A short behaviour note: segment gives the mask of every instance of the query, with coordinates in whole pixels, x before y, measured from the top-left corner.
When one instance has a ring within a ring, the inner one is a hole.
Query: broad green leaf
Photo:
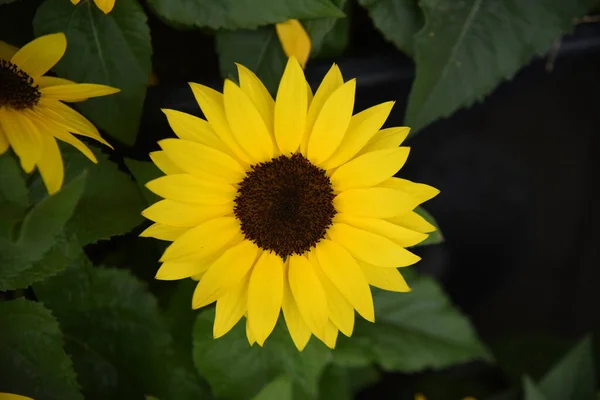
[[[238,77],[235,63],[240,63],[252,71],[260,78],[272,95],[275,95],[286,64],[287,58],[282,48],[275,30],[274,26],[259,28],[255,30],[218,31],[216,35],[216,45],[219,56],[219,63],[222,76],[226,78],[230,76]]]
[[[258,394],[251,399],[253,400],[293,400],[293,387],[291,379],[285,376],[281,376],[272,381],[262,388]]]
[[[370,323],[361,319],[357,321],[354,333],[351,338],[339,337],[334,360],[339,364],[359,366],[372,362],[378,363],[386,370],[408,372],[414,372],[429,368],[437,369],[476,359],[490,359],[490,355],[478,338],[476,333],[466,317],[459,312],[449,301],[437,283],[430,278],[422,277],[408,280],[413,291],[407,293],[398,293],[378,290],[374,292],[376,323]]]
[[[128,399],[139,398],[143,395],[153,395],[161,399],[168,399],[173,370],[172,362],[171,338],[160,315],[156,301],[143,284],[131,275],[128,271],[90,266],[87,262],[82,261],[60,274],[34,286],[35,295],[51,310],[58,320],[64,334],[67,353],[72,357],[85,398],[104,399],[121,398]]]
[[[414,211],[422,217],[431,224],[436,227],[436,231],[430,233],[427,239],[417,245],[418,246],[437,244],[441,243],[445,240],[439,226],[431,214],[425,210],[422,206],[418,206]]]
[[[335,365],[329,365],[325,370],[321,378],[319,388],[319,394],[318,399],[323,400],[331,399],[342,400],[351,400],[354,398],[350,381],[349,370]]]
[[[33,39],[33,34],[31,25],[31,21],[41,0],[20,0],[5,4],[0,4],[2,7],[0,10],[0,40],[18,47],[25,45]]]
[[[345,15],[329,0],[280,0],[276,1],[264,0],[148,0],[149,5],[160,17],[169,22],[188,26],[205,27],[216,29],[224,28],[229,29],[253,29],[263,25],[278,23],[291,19],[334,17],[341,17]]]
[[[148,205],[152,204],[160,200],[161,198],[152,192],[145,186],[147,182],[164,175],[151,161],[140,161],[132,159],[125,159],[125,164],[135,179],[139,189],[144,197]]]
[[[423,27],[424,21],[423,14],[418,5],[418,0],[359,0],[359,3],[366,8],[375,26],[383,35],[387,40],[391,42],[400,50],[412,57],[414,53],[414,42],[413,37]],[[451,25],[451,19],[446,22]]]
[[[23,219],[30,204],[28,192],[23,173],[16,161],[9,153],[0,156],[0,236],[9,239],[13,239],[15,227],[15,225]]]
[[[523,379],[524,396],[524,400],[548,400],[548,398],[544,395],[536,384],[526,375]]]
[[[349,17],[344,18],[329,18],[309,19],[302,22],[310,37],[312,46],[311,53],[311,57],[331,57],[340,55],[347,46],[349,37]],[[336,6],[343,10],[346,5],[347,0],[332,0]]]
[[[0,302],[0,392],[21,394],[39,400],[46,400],[83,399],[79,391],[73,366],[71,361],[63,349],[63,337],[57,322],[50,312],[39,303],[35,303],[24,299]]]
[[[240,322],[222,338],[213,339],[212,332],[214,310],[201,313],[198,317],[194,329],[194,361],[199,372],[210,384],[216,396],[235,399],[247,399],[257,394],[261,388],[278,377],[285,376],[308,393],[316,395],[319,377],[332,356],[324,345],[313,338],[301,353],[294,346],[287,330],[280,324],[267,340],[262,348],[257,345],[249,346],[245,331],[245,320]]]
[[[572,29],[574,18],[585,14],[596,0],[574,0],[568,1],[546,0],[531,1],[513,0],[466,0],[462,1],[448,0],[421,0],[419,4],[425,13],[425,26],[415,37],[416,78],[413,84],[406,115],[406,122],[415,132],[441,117],[447,117],[460,108],[471,106],[475,101],[480,101],[504,79],[509,79],[535,56],[546,52],[556,38]]]
[[[40,6],[33,22],[35,34],[39,36],[60,31],[66,34],[68,42],[67,52],[54,69],[59,76],[83,83],[95,83],[104,84],[121,89],[120,93],[93,99],[77,104],[80,110],[98,126],[115,138],[129,145],[135,142],[151,68],[151,41],[145,13],[136,0],[117,0],[111,13],[106,15],[91,1],[82,1],[75,7],[70,1],[60,0],[47,0]]]

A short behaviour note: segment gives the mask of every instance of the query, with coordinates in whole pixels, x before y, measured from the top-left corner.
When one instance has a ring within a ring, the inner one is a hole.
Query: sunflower
[[[285,54],[289,57],[295,57],[303,68],[305,67],[311,52],[312,44],[310,37],[301,23],[296,19],[291,19],[275,25],[276,30],[280,43]]]
[[[405,127],[381,129],[393,106],[393,101],[377,105],[353,116],[355,80],[344,82],[339,67],[333,65],[313,96],[298,62],[292,57],[288,62],[274,101],[258,78],[245,67],[238,65],[240,86],[226,79],[223,94],[205,86],[189,83],[194,95],[207,120],[173,110],[163,110],[178,138],[160,140],[161,150],[150,154],[153,161],[166,175],[149,182],[146,187],[164,199],[144,210],[143,215],[155,223],[140,235],[174,242],[164,252],[156,279],[173,280],[191,277],[199,282],[192,297],[192,307],[196,309],[217,302],[213,333],[215,338],[224,335],[245,315],[248,341],[262,345],[273,330],[281,310],[291,336],[297,348],[302,351],[312,334],[333,349],[339,331],[348,336],[353,332],[355,312],[372,323],[375,317],[370,285],[392,291],[405,292],[410,290],[397,268],[415,264],[420,258],[404,248],[422,242],[435,228],[412,210],[421,203],[437,195],[439,191],[433,187],[393,177],[406,161],[410,148],[399,146],[410,130]]]
[[[64,166],[56,138],[75,147],[92,161],[98,162],[89,148],[71,133],[92,138],[110,147],[90,121],[60,101],[73,102],[82,101],[88,98],[112,94],[120,91],[108,86],[93,84],[79,84],[65,79],[43,75],[59,61],[65,52],[67,43],[64,33],[57,33],[40,37],[17,51],[9,58],[6,54],[12,53],[6,44],[1,45],[0,62],[0,156],[11,147],[19,158],[23,169],[29,174],[37,166],[49,194],[57,192],[62,186],[64,175]]]
[[[114,8],[115,2],[117,0],[94,0],[95,5],[105,14],[109,14],[112,10]],[[80,3],[81,0],[71,0],[72,4],[76,5]]]

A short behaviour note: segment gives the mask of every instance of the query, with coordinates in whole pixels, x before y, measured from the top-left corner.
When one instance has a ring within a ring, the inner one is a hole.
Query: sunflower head
[[[178,138],[159,141],[162,150],[151,154],[152,160],[166,175],[148,183],[148,188],[165,199],[144,210],[143,214],[155,223],[141,234],[173,242],[163,254],[157,279],[172,280],[190,278],[199,281],[191,302],[194,309],[216,302],[214,337],[221,337],[245,316],[248,341],[262,345],[273,330],[281,311],[295,345],[302,351],[312,334],[333,349],[339,332],[351,336],[356,312],[368,321],[374,321],[374,307],[369,285],[402,293],[410,290],[397,268],[415,264],[420,258],[405,249],[422,241],[435,229],[414,211],[419,204],[437,195],[438,190],[429,186],[394,177],[408,157],[409,149],[400,145],[410,131],[404,127],[381,129],[394,103],[383,103],[353,115],[355,80],[345,82],[338,67],[334,64],[313,95],[299,63],[291,56],[274,100],[252,71],[238,64],[239,85],[227,80],[222,94],[208,87],[193,83],[189,84],[207,120],[173,110],[163,110]]]

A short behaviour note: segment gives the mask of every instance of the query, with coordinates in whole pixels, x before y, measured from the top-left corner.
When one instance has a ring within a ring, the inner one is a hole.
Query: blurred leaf
[[[250,1],[230,0],[149,0],[148,3],[157,15],[169,22],[190,26],[202,27],[236,29],[254,29],[260,26],[282,22],[291,19],[334,17],[341,17],[345,15],[329,0],[254,0]]]
[[[351,400],[354,398],[349,375],[348,370],[335,365],[329,365],[325,370],[320,380],[319,390],[319,394],[318,398],[322,400],[332,399],[341,400]]]
[[[37,296],[56,315],[65,336],[66,349],[72,358],[86,399],[108,399],[117,398],[132,399],[147,395],[154,395],[163,400],[168,400],[173,371],[171,339],[160,315],[155,298],[148,292],[145,286],[125,270],[91,267],[87,261],[80,261],[80,265],[68,269],[59,275],[35,285],[34,289]]]
[[[568,1],[546,0],[532,1],[510,0],[487,1],[479,0],[421,0],[420,4],[425,14],[425,26],[415,37],[416,78],[413,85],[406,114],[406,122],[415,132],[441,117],[447,117],[460,108],[470,106],[476,101],[480,101],[504,79],[509,79],[534,56],[546,52],[556,38],[572,29],[574,18],[585,14],[596,0],[576,0]]]
[[[6,153],[0,157],[0,237],[8,239],[13,239],[15,229],[15,225],[23,219],[30,204],[28,192],[25,182],[24,175],[16,160],[8,153]]]
[[[18,299],[11,301],[0,302],[0,392],[21,394],[39,400],[46,400],[83,399],[79,391],[73,366],[71,361],[63,349],[63,338],[58,324],[50,312],[39,303],[35,303],[24,299]]]
[[[284,53],[273,25],[254,30],[218,31],[216,35],[216,44],[219,57],[219,63],[222,77],[227,77],[231,75],[237,77],[237,70],[235,63],[240,63],[252,71],[260,78],[272,95],[275,95],[288,58]]]
[[[83,1],[75,7],[70,1],[60,0],[46,0],[38,10],[33,23],[36,36],[57,32],[63,32],[67,35],[68,45],[66,54],[54,69],[59,76],[83,83],[95,83],[104,84],[121,89],[121,93],[88,100],[77,104],[84,114],[94,121],[97,126],[106,131],[115,138],[129,145],[133,144],[137,135],[148,81],[151,70],[151,47],[150,34],[143,8],[134,0],[117,0],[111,13],[106,15],[91,1]]]
[[[419,246],[438,244],[444,242],[444,238],[439,226],[431,214],[425,210],[422,206],[418,206],[414,211],[428,222],[436,227],[436,231],[430,233],[427,239],[416,245]]]
[[[272,381],[262,388],[258,394],[251,399],[256,400],[292,400],[293,396],[293,391],[292,382],[289,378],[285,376],[281,376]]]
[[[491,357],[467,319],[451,304],[437,283],[430,278],[423,277],[408,280],[413,292],[407,293],[397,293],[378,290],[374,292],[376,323],[370,323],[361,319],[357,321],[352,338],[339,337],[334,361],[343,365],[359,366],[374,362],[380,364],[387,371],[415,372],[430,368],[436,369],[476,359],[490,359]]]
[[[543,394],[535,383],[527,376],[523,377],[524,396],[524,400],[548,400],[548,398]]]
[[[375,26],[383,35],[386,39],[394,44],[399,49],[411,57],[414,55],[414,36],[423,27],[424,23],[423,14],[418,5],[418,0],[359,0],[359,3],[366,8]],[[452,20],[448,20],[446,24],[451,24]]]
[[[33,30],[31,25],[31,21],[36,11],[42,0],[20,0],[7,3],[2,4],[0,0],[0,6],[3,6],[0,10],[0,40],[4,41],[14,46],[21,47],[33,39]]]
[[[349,17],[344,18],[330,18],[308,19],[302,22],[310,37],[312,42],[311,57],[322,57],[340,55],[347,46],[349,37]],[[346,5],[347,0],[332,0],[336,6],[343,10]]]
[[[145,187],[146,183],[152,180],[164,175],[155,164],[149,161],[140,161],[132,159],[125,159],[126,166],[134,177],[139,189],[144,197],[148,205],[150,205],[162,199]]]
[[[323,370],[330,360],[332,354],[324,345],[313,338],[302,352],[297,351],[282,322],[277,326],[262,348],[257,345],[250,346],[246,337],[244,319],[222,338],[212,339],[214,311],[210,310],[199,314],[194,328],[194,361],[200,373],[210,384],[216,396],[235,399],[246,399],[255,395],[268,383],[280,376],[286,376],[308,393],[316,396],[318,383]]]
[[[54,195],[46,197],[30,210],[23,221],[17,240],[15,242],[0,237],[0,290],[8,290],[26,287],[35,282],[57,273],[67,266],[61,262],[49,262],[41,265],[35,263],[43,259],[44,255],[56,244],[67,222],[71,217],[82,194],[86,180],[86,174],[82,173],[76,178]]]
[[[89,176],[84,192],[72,218],[69,222],[67,227],[70,233],[75,234],[80,243],[84,245],[107,239],[113,236],[125,234],[138,225],[144,220],[141,213],[145,205],[144,200],[132,178],[126,173],[119,170],[117,165],[108,159],[108,156],[95,148],[93,148],[99,164],[93,164],[79,152],[69,147],[63,153],[65,160],[67,175],[71,175],[76,171],[87,170]]]

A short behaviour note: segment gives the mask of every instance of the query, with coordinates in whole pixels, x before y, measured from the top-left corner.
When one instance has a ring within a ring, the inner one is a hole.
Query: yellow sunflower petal
[[[95,3],[98,8],[105,14],[109,14],[112,10],[115,4],[115,0],[94,0]]]
[[[343,247],[332,241],[326,239],[318,243],[316,247],[316,257],[323,272],[364,319],[374,322],[374,309],[372,296],[366,279],[362,271],[354,258]]]
[[[325,329],[325,333],[322,335],[314,335],[320,340],[327,346],[332,349],[334,349],[337,341],[338,334],[338,330],[335,326],[332,321],[328,321]]]
[[[18,50],[18,48],[0,40],[0,59],[4,60],[9,61]]]
[[[284,275],[284,293],[282,301],[282,309],[286,324],[291,337],[295,345],[299,351],[303,351],[311,336],[311,332],[300,313],[300,312],[294,299],[289,284],[289,280]]]
[[[10,146],[10,145],[6,136],[3,131],[2,125],[0,122],[0,155],[4,154],[8,149]]]
[[[67,42],[64,33],[56,33],[40,37],[32,41],[23,47],[12,57],[10,61],[18,66],[22,70],[35,79],[49,71],[62,57],[66,50]]]
[[[19,158],[22,168],[28,173],[32,172],[36,163],[40,160],[42,149],[42,140],[37,126],[28,118],[24,116],[21,112],[3,107],[0,110],[0,124],[7,139],[13,149]]]
[[[200,281],[193,295],[192,304],[194,309],[203,307],[215,301],[245,276],[254,264],[259,250],[252,242],[245,240],[240,243],[226,250],[208,269]]]
[[[64,178],[64,169],[63,160],[58,146],[55,139],[51,135],[41,134],[40,137],[42,144],[42,151],[40,159],[37,162],[37,166],[49,194],[51,195],[59,191],[62,186]]]
[[[35,83],[39,85],[40,88],[43,88],[53,86],[57,86],[77,84],[77,82],[70,80],[62,78],[49,76],[41,76],[35,79]]]
[[[308,105],[306,85],[306,81],[302,69],[294,57],[290,57],[286,67],[278,89],[274,111],[274,131],[277,144],[281,153],[286,154],[294,153],[299,148],[303,135],[304,137]]]
[[[392,149],[387,149],[376,151],[362,155],[339,167],[331,176],[331,182],[335,190],[339,192],[351,189],[360,188],[367,188],[378,184],[393,176],[405,163],[408,157],[409,151],[409,147],[400,147]]]
[[[397,292],[410,292],[411,290],[407,283],[399,271],[394,268],[384,268],[375,266],[359,261],[359,264],[370,285],[385,290]]]
[[[298,19],[290,19],[285,22],[276,24],[276,31],[281,44],[285,53],[289,57],[295,57],[298,61],[302,68],[305,68],[307,62],[311,51],[311,40],[308,34]]]
[[[213,218],[221,217],[232,212],[233,205],[211,206],[204,206],[182,203],[171,200],[162,200],[145,209],[142,213],[143,216],[152,221],[176,227],[192,227],[209,220]]]
[[[253,163],[268,161],[273,157],[274,144],[268,129],[263,119],[251,100],[236,84],[229,80],[226,80],[224,86],[224,105],[227,119],[236,140],[252,159]]]
[[[243,168],[235,159],[224,153],[199,143],[181,139],[164,139],[159,142],[160,147],[164,150],[167,156],[180,168],[188,173],[201,178],[206,178],[221,179],[225,182],[230,183],[238,183],[244,178],[245,172]]]
[[[261,256],[257,261],[251,273],[248,291],[248,319],[257,343],[262,346],[275,327],[282,306],[284,266],[281,257],[269,251],[264,251]]]
[[[214,181],[203,180],[188,174],[177,174],[164,176],[151,181],[146,184],[147,188],[156,194],[164,198],[186,203],[210,205],[222,205],[232,203],[236,195],[236,189],[232,186],[228,184]]]
[[[11,393],[0,393],[0,400],[33,400],[33,399],[29,397]]]
[[[382,129],[375,135],[373,137],[358,154],[363,154],[374,151],[390,148],[395,148],[401,145],[408,135],[411,129],[407,127],[394,127],[392,128]]]
[[[330,97],[326,100],[321,111],[316,120],[309,138],[307,152],[308,158],[314,163],[318,165],[328,159],[338,147],[342,141],[350,123],[353,110],[356,85],[356,80],[352,79],[344,84],[333,92]]]
[[[239,159],[246,163],[253,162],[249,156],[236,141],[234,135],[229,126],[225,112],[222,94],[211,88],[195,83],[189,84],[196,99],[207,120],[221,141],[225,143],[230,151]]]
[[[240,87],[251,100],[261,115],[266,126],[269,132],[273,133],[273,119],[275,102],[265,86],[255,74],[247,68],[242,65],[236,63],[239,77]]]
[[[90,98],[104,96],[114,94],[120,92],[120,89],[118,89],[108,86],[96,84],[75,84],[48,86],[39,89],[40,93],[47,99],[52,99],[66,101],[77,101],[86,98]]]
[[[214,260],[202,260],[200,261],[176,262],[167,262],[163,263],[155,275],[155,279],[168,281],[184,279],[202,274],[207,270]]]
[[[256,342],[254,334],[251,330],[250,325],[248,319],[246,319],[246,335],[250,346],[253,346]]]
[[[408,194],[417,200],[420,204],[431,199],[439,194],[439,190],[431,186],[425,184],[413,182],[402,178],[391,178],[378,185],[379,187],[386,188],[392,188]]]
[[[236,243],[240,241],[242,237],[238,220],[234,217],[218,217],[205,222],[191,229],[183,234],[168,247],[159,261],[175,261],[200,260],[210,257],[231,243]]]
[[[397,224],[382,219],[354,217],[343,213],[338,213],[335,217],[334,221],[343,223],[387,238],[403,247],[408,247],[416,245],[426,239],[428,235],[419,231],[413,230]],[[403,217],[395,217],[399,218]]]
[[[166,154],[164,151],[156,151],[149,154],[152,161],[163,173],[168,174],[181,174],[186,173],[182,169],[177,166]]]
[[[430,233],[436,231],[436,227],[430,223],[421,216],[412,210],[411,212],[404,214],[400,216],[388,219],[388,221],[392,223],[406,228],[415,231],[423,233]]]
[[[319,278],[314,269],[314,267],[305,256],[293,255],[289,259],[289,273],[288,278],[290,287],[296,304],[303,319],[312,332],[316,334],[324,335],[325,329],[328,319],[327,299]]]
[[[220,139],[218,138],[208,122],[202,119],[189,114],[174,110],[168,109],[161,109],[166,116],[170,126],[179,138],[181,139],[193,141],[218,150],[228,153],[228,149]]]
[[[348,130],[341,144],[331,157],[321,166],[326,169],[336,168],[354,157],[377,132],[381,127],[391,112],[394,102],[389,102],[383,103],[367,109],[353,116],[352,116]]]
[[[384,267],[402,267],[411,265],[419,261],[420,258],[397,244],[386,238],[370,232],[341,223],[334,223],[329,229],[327,234],[333,241],[342,246],[353,256],[358,259],[377,266]]]
[[[173,241],[180,237],[184,233],[190,229],[187,227],[176,227],[168,225],[158,223],[154,223],[149,227],[142,232],[139,236],[142,237],[151,237],[162,240],[169,241]]]
[[[389,218],[397,216],[412,210],[421,202],[419,200],[403,191],[382,187],[374,187],[376,188],[358,189],[354,189],[343,192],[336,196],[334,200],[334,205],[337,211],[341,213],[347,213],[351,215],[359,217],[382,218]]]
[[[213,328],[213,334],[214,338],[220,338],[231,330],[247,312],[248,296],[248,278],[243,278],[240,282],[231,287],[226,293],[217,300],[215,318]]]

